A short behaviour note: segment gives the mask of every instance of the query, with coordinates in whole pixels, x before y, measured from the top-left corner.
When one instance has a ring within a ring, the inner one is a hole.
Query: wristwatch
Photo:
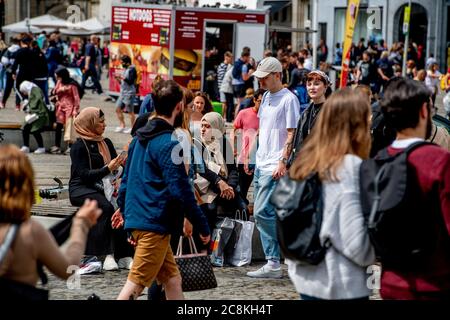
[[[289,160],[285,157],[282,157],[278,160],[285,164],[287,164],[287,160]]]

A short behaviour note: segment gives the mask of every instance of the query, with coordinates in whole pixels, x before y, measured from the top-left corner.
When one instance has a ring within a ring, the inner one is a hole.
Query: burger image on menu
[[[174,51],[174,63],[173,76],[190,76],[196,67],[198,63],[198,55],[192,50],[178,49]],[[169,74],[170,58],[170,52],[168,48],[163,48],[161,54],[161,64],[159,73],[164,74]]]

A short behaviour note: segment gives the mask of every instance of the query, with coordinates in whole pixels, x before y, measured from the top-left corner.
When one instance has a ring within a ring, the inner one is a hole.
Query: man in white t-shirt
[[[258,148],[256,156],[256,166],[254,178],[254,193],[255,197],[254,210],[256,225],[260,233],[261,240],[267,264],[256,271],[248,272],[247,276],[258,278],[282,278],[280,263],[280,247],[277,239],[276,222],[276,213],[273,207],[269,202],[272,193],[278,181],[286,172],[286,162],[291,149],[294,135],[300,115],[300,107],[298,99],[292,92],[283,87],[281,80],[282,65],[275,57],[267,57],[260,62],[254,76],[259,80],[261,88],[268,90],[264,95],[258,112],[259,126]]]

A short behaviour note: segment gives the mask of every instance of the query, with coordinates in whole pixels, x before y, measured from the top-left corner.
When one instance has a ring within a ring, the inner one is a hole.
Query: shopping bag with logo
[[[252,241],[254,226],[254,222],[248,221],[248,217],[245,209],[241,212],[238,210],[236,215],[235,224],[240,226],[238,237],[233,251],[232,255],[227,257],[227,262],[232,265],[238,267],[250,264],[252,257]]]
[[[183,254],[182,248],[183,246],[183,237],[181,235],[178,246],[176,256],[174,257],[180,271],[182,279],[182,289],[184,292],[211,289],[217,287],[217,282],[213,270],[210,259],[206,253],[198,253],[194,241],[192,237],[188,237],[189,244],[191,252],[190,254]]]
[[[222,220],[220,220],[216,223],[216,227],[213,231],[212,235],[211,248],[211,262],[214,266],[223,267],[225,260],[224,256],[225,254],[225,249],[229,240],[231,236],[235,225],[233,220],[227,217]]]

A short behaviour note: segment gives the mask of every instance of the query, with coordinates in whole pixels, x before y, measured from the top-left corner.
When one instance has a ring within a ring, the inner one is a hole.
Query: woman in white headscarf
[[[194,182],[196,190],[200,192],[202,203],[201,208],[207,217],[211,230],[214,229],[217,217],[217,207],[221,206],[225,214],[234,217],[235,213],[237,209],[245,209],[247,206],[240,195],[238,183],[238,174],[231,146],[225,135],[225,124],[223,118],[219,113],[213,112],[209,112],[204,115],[201,120],[201,141],[203,148],[203,158],[206,166],[205,173],[198,173]]]
[[[29,140],[30,132],[34,136],[38,145],[38,149],[33,152],[38,154],[45,153],[45,150],[41,133],[45,127],[49,126],[50,121],[48,109],[47,109],[42,91],[37,85],[29,81],[23,81],[19,88],[23,98],[28,100],[28,103],[23,108],[28,112],[22,127],[23,143],[21,151],[26,153],[30,153]]]

